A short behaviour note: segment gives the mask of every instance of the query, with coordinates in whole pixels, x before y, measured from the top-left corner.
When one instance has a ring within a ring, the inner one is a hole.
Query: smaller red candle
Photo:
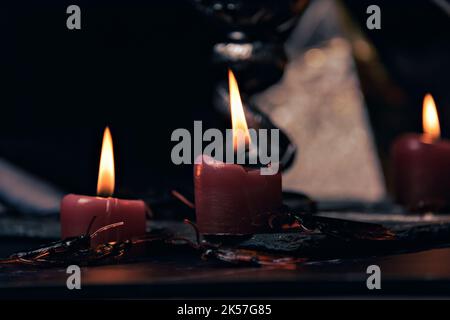
[[[450,141],[446,140],[440,139],[440,129],[438,116],[435,103],[431,95],[427,94],[424,99],[423,106],[423,123],[424,135],[408,133],[395,140],[391,152],[394,182],[396,201],[414,211],[439,210],[448,209],[450,202]]]
[[[260,169],[246,167],[238,164],[226,163],[215,160],[203,154],[201,164],[198,160],[194,166],[196,220],[200,233],[207,235],[245,235],[268,231],[268,218],[282,206],[282,184],[280,171],[273,175],[261,175]],[[233,132],[233,146],[236,151],[239,142],[250,143],[250,137],[236,80],[230,70],[229,75],[230,104]],[[244,133],[244,137],[237,136]]]
[[[140,200],[129,200],[119,199],[111,197],[113,193],[115,181],[114,162],[112,139],[108,126],[104,132],[97,189],[98,197],[81,195],[70,194],[64,197],[61,204],[60,214],[62,239],[84,235],[88,233],[92,235],[98,230],[105,227],[103,231],[97,233],[93,236],[91,244],[94,248],[98,244],[117,241],[123,241],[138,236],[144,235],[146,226],[146,215],[149,209],[144,202]]]

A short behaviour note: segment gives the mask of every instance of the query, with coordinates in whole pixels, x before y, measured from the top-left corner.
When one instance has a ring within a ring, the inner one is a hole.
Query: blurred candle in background
[[[424,99],[422,119],[424,134],[418,134],[408,133],[396,139],[393,144],[391,152],[392,168],[393,172],[396,200],[401,204],[414,211],[439,211],[448,209],[450,202],[450,141],[441,139],[439,120],[436,105],[431,94],[427,94]]]

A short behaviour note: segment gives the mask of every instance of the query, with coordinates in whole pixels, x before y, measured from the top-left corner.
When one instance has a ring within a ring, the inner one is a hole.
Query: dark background
[[[216,36],[213,29],[201,15],[194,11],[188,2],[180,0],[124,1],[97,0],[67,1],[8,1],[0,3],[0,155],[69,192],[95,194],[102,131],[109,124],[113,134],[116,162],[116,188],[118,194],[139,193],[157,188],[191,184],[192,167],[187,166],[175,167],[170,160],[170,151],[173,145],[169,135],[178,127],[192,128],[193,120],[203,120],[206,126],[224,125],[210,104],[214,74],[210,61],[211,47]],[[404,131],[420,131],[421,101],[426,92],[432,93],[439,107],[443,136],[450,136],[449,52],[449,17],[431,1],[347,1],[343,3],[362,30],[375,45],[393,85],[388,88],[373,86],[363,67],[359,69],[381,157],[386,159],[392,138]],[[369,4],[378,4],[382,11],[382,30],[365,30],[366,9]],[[79,4],[82,12],[82,30],[71,31],[66,28],[66,7],[71,4]]]

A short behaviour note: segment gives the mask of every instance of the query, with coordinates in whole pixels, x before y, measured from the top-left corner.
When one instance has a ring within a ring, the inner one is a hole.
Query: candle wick
[[[427,133],[424,133],[422,136],[422,141],[429,144],[433,143],[439,139],[435,137],[434,136]]]

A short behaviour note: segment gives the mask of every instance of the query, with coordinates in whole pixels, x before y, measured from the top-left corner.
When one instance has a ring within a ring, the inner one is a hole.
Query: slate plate
[[[354,212],[341,213],[337,212],[320,213],[321,216],[346,219],[354,221],[369,222],[380,224],[392,230],[396,235],[395,240],[372,241],[352,240],[350,241],[318,233],[308,234],[294,232],[282,233],[257,234],[234,242],[233,246],[245,249],[252,249],[289,255],[304,256],[320,259],[361,256],[367,256],[392,253],[416,251],[423,249],[437,247],[443,247],[450,244],[450,215],[415,215],[381,214]],[[46,239],[52,240],[60,238],[60,231],[59,220],[52,218],[9,217],[0,217],[0,237],[16,237]],[[187,238],[195,242],[195,232],[191,226],[178,221],[149,221],[146,229],[168,229],[177,236]]]

